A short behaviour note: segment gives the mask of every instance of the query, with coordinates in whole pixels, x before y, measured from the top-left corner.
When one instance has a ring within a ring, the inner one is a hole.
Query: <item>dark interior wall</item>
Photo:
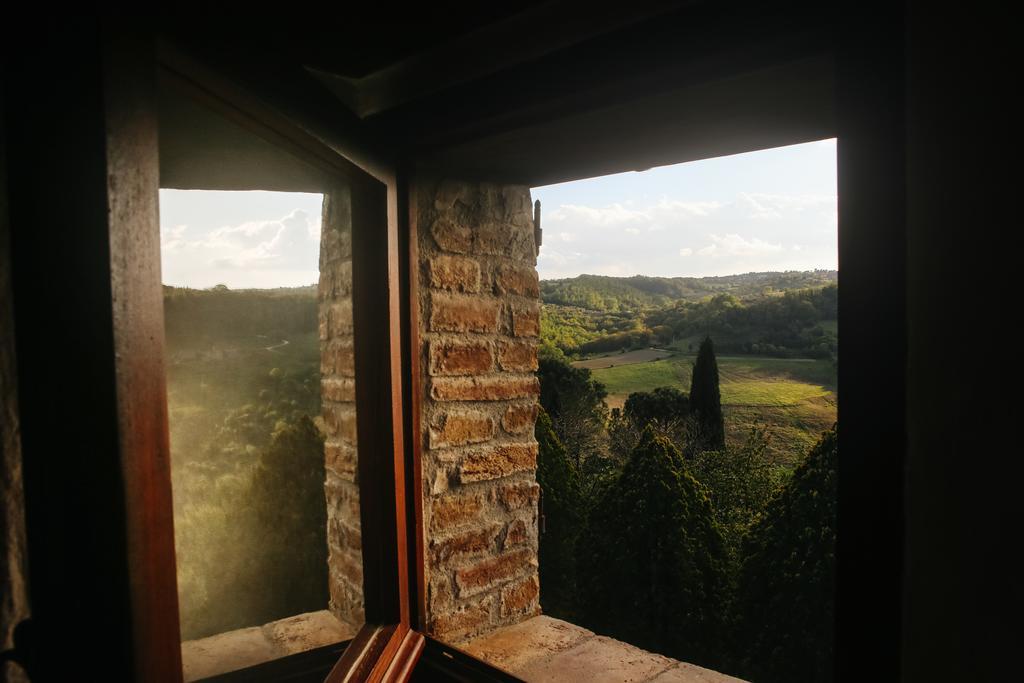
[[[999,681],[1020,678],[1020,611],[1024,604],[1024,563],[1020,558],[1020,446],[1017,439],[1019,364],[1011,358],[1019,351],[1008,325],[1019,316],[1020,267],[1018,250],[1010,246],[1021,224],[1017,198],[1020,192],[1019,112],[1007,106],[1013,75],[1007,17],[940,10],[912,2],[907,31],[907,178],[908,312],[907,415],[908,423],[906,567],[903,673],[909,681]]]
[[[882,12],[853,7],[840,21],[836,63],[838,135],[837,162],[839,225],[839,314],[841,330],[838,375],[838,414],[840,442],[836,566],[836,663],[839,680],[899,680],[905,447],[906,269],[903,81],[903,16],[898,7]]]
[[[27,576],[28,572],[24,520],[24,500],[17,390],[16,362],[13,323],[13,299],[10,280],[11,264],[10,241],[10,223],[8,217],[7,174],[4,131],[0,129],[0,536],[3,540],[3,546],[0,550],[0,650],[8,650],[14,647],[14,628],[29,616]],[[0,663],[0,680],[11,683],[27,680],[21,667],[13,662]]]

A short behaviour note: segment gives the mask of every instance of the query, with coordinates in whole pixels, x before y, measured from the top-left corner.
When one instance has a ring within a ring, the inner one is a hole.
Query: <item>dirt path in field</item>
[[[624,353],[619,353],[572,362],[572,366],[590,369],[598,369],[645,362],[671,356],[674,352],[664,349],[648,348]]]

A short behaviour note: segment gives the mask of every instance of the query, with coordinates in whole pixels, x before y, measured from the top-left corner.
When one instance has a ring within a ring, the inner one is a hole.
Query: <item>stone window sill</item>
[[[182,653],[184,681],[189,682],[253,666],[283,657],[351,639],[355,633],[352,627],[339,620],[327,610],[302,614],[259,626],[240,629],[182,643]]]
[[[515,625],[505,627],[460,644],[459,648],[530,683],[565,681],[585,681],[593,683],[743,683],[740,679],[649,652],[607,637],[597,635],[591,631],[564,621],[545,616],[537,616]]]

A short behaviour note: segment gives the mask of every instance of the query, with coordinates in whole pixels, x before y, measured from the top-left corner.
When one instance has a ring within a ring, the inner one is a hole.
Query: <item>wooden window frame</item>
[[[423,635],[412,629],[407,518],[406,471],[407,463],[404,392],[410,365],[402,344],[402,295],[405,290],[399,254],[404,251],[399,228],[397,173],[387,163],[350,153],[329,144],[200,63],[164,43],[158,53],[160,76],[200,103],[269,142],[320,169],[328,177],[350,186],[352,215],[353,308],[357,431],[360,439],[358,460],[365,613],[365,622],[328,675],[328,682],[405,680],[426,643]],[[159,252],[140,255],[159,264]]]

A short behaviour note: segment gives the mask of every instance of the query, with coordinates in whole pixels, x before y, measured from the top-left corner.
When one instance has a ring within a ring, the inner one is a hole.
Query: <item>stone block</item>
[[[433,500],[430,507],[431,512],[430,527],[432,532],[443,531],[468,524],[477,521],[484,508],[484,499],[480,494],[468,495],[462,495],[446,495]]]
[[[356,410],[354,404],[325,402],[322,408],[322,413],[326,432],[329,437],[338,437],[353,446],[357,446],[357,427]]]
[[[522,549],[513,552],[504,554],[491,558],[475,562],[468,566],[458,569],[455,573],[455,584],[459,598],[473,595],[510,581],[535,565],[537,556],[529,549]]]
[[[496,331],[498,325],[499,303],[497,299],[461,294],[453,294],[434,292],[431,299],[430,330],[436,332],[463,332],[492,333]]]
[[[535,337],[539,336],[540,330],[539,306],[517,306],[512,309],[512,331],[514,336],[519,337]]]
[[[509,294],[536,298],[540,296],[538,274],[535,268],[530,264],[504,263],[496,268],[494,278],[496,293],[502,295]]]
[[[494,359],[491,344],[485,341],[461,341],[439,340],[430,342],[429,359],[429,371],[431,375],[441,375],[452,376],[485,374],[493,370]]]
[[[518,510],[528,506],[536,505],[539,499],[540,491],[540,485],[532,481],[506,485],[495,489],[495,494],[497,498],[506,509],[510,511]]]
[[[458,610],[434,616],[432,620],[432,632],[436,635],[449,638],[479,630],[490,623],[493,598],[488,595],[478,603],[466,606]]]
[[[505,411],[502,417],[502,426],[507,433],[516,435],[531,432],[533,431],[538,413],[539,407],[537,403],[529,403],[525,404],[511,404]]]
[[[490,401],[528,398],[538,396],[540,391],[539,382],[535,376],[498,376],[494,377],[433,378],[431,382],[431,397],[438,401]]]
[[[353,306],[351,298],[343,298],[329,303],[328,308],[329,334],[333,338],[353,335]]]
[[[537,345],[534,341],[502,340],[498,346],[498,360],[502,369],[511,372],[535,372],[538,368]]]
[[[466,254],[471,252],[473,248],[473,231],[469,225],[456,222],[447,217],[441,216],[431,224],[431,233],[437,245],[441,250],[458,254]]]
[[[429,442],[431,448],[439,448],[478,443],[489,440],[495,435],[495,426],[494,419],[485,413],[477,411],[452,411],[441,414],[435,423],[429,428]]]
[[[324,443],[325,464],[326,468],[345,480],[353,483],[357,482],[358,457],[356,447],[337,439],[330,439]]]
[[[436,289],[440,289],[468,293],[475,293],[480,291],[481,270],[479,263],[471,258],[441,255],[429,260],[429,272],[430,286]]]
[[[464,483],[468,482],[489,480],[504,477],[521,471],[536,470],[538,447],[536,443],[512,443],[502,444],[470,453],[461,464],[459,471],[460,481]]]
[[[321,395],[322,399],[335,402],[350,403],[355,401],[355,393],[354,378],[348,377],[332,377],[321,380]]]
[[[446,538],[432,537],[429,543],[429,549],[434,559],[438,562],[444,562],[453,557],[463,555],[477,554],[496,550],[498,537],[502,529],[502,525],[496,524],[480,528],[467,530]]]
[[[534,612],[538,606],[539,588],[539,580],[536,574],[524,580],[505,587],[500,592],[500,610],[502,617],[506,617],[525,614]]]

